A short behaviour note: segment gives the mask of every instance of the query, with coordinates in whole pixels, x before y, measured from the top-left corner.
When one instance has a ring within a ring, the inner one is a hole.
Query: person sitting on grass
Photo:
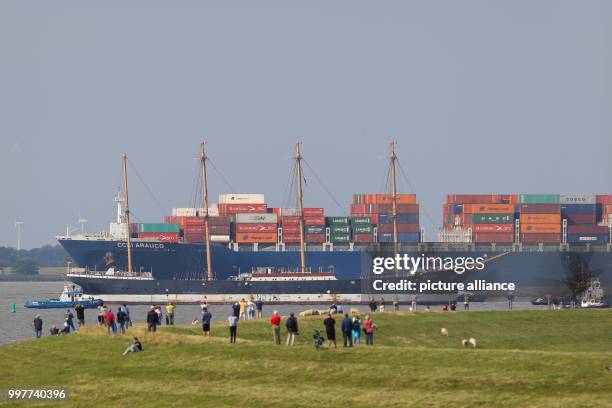
[[[140,341],[137,337],[133,337],[133,343],[124,351],[122,355],[125,355],[129,353],[138,352],[143,351],[142,345]]]
[[[58,335],[65,335],[70,334],[70,327],[68,323],[66,322],[64,322],[64,325],[62,329],[58,333]]]

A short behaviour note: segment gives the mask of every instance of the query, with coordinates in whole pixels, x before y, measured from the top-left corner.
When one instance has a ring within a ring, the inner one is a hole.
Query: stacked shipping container
[[[351,217],[368,217],[371,224],[377,226],[378,242],[393,242],[393,195],[389,194],[355,194],[353,197],[353,202],[351,206]],[[420,241],[419,206],[417,203],[415,194],[396,194],[396,204],[398,231],[398,242],[415,243]]]

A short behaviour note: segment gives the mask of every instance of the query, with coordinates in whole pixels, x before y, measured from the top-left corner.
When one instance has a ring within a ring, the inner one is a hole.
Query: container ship
[[[426,242],[419,221],[419,206],[416,195],[397,193],[395,143],[391,142],[389,159],[390,192],[385,194],[355,194],[346,215],[328,216],[322,208],[302,207],[302,160],[300,143],[296,144],[294,173],[297,196],[295,208],[269,207],[263,194],[221,194],[217,203],[209,205],[206,174],[207,157],[203,143],[200,152],[202,205],[198,208],[176,208],[160,223],[130,223],[126,155],[123,160],[123,187],[116,197],[117,215],[108,232],[56,237],[71,256],[67,278],[82,288],[85,294],[111,302],[156,303],[232,302],[244,298],[255,298],[277,303],[364,303],[387,296],[388,301],[429,300],[447,300],[456,290],[409,290],[377,291],[374,282],[409,280],[413,282],[473,283],[514,284],[513,295],[518,297],[577,296],[595,284],[609,295],[612,284],[612,194],[449,194],[443,207],[443,225],[435,242]],[[403,259],[418,260],[411,271],[394,266],[385,276],[372,273],[377,259]],[[498,289],[489,296],[506,297],[507,291]],[[473,267],[476,259],[482,267]]]

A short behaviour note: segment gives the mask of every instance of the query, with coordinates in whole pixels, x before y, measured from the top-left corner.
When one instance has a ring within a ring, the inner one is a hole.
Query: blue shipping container
[[[414,243],[419,242],[419,233],[398,233],[398,242]],[[393,234],[389,234],[385,233],[386,234],[378,234],[378,242],[384,243],[393,242]]]
[[[562,204],[561,207],[561,214],[591,214],[596,213],[596,204]]]
[[[419,224],[419,213],[398,213],[397,216],[397,223],[402,224]],[[392,215],[388,214],[380,214],[378,220],[378,224],[392,224],[393,220]]]
[[[608,234],[567,234],[567,243],[585,243],[600,244],[604,244],[608,242]]]

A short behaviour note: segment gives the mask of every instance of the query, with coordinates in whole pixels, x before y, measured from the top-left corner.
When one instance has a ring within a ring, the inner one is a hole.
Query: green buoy
[[[12,303],[11,306],[11,313],[15,313],[16,311],[16,307],[15,303]]]

